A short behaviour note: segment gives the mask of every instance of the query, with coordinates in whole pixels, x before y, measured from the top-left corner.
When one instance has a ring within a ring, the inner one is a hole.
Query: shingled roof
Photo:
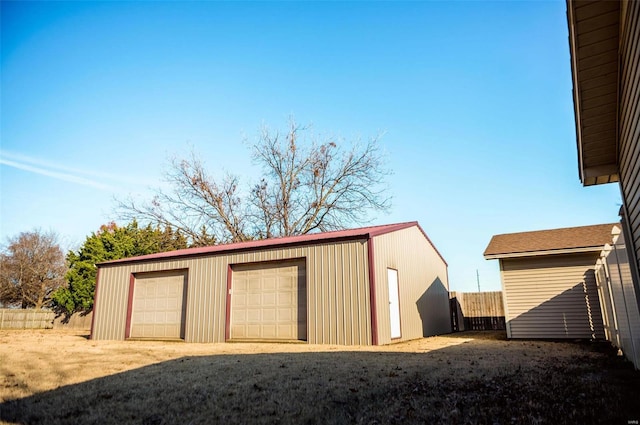
[[[485,259],[491,259],[569,252],[576,252],[597,251],[612,240],[612,230],[615,225],[619,227],[619,223],[605,224],[525,232],[497,235],[493,236],[484,253]]]

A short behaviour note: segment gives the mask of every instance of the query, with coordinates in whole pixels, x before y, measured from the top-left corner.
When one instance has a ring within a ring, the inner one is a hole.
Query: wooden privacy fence
[[[0,329],[46,329],[53,328],[53,322],[55,318],[55,312],[48,310],[26,309],[0,309]]]
[[[502,291],[482,292],[458,292],[452,291],[450,295],[452,322],[452,329],[455,331],[470,330],[502,330],[506,329],[505,318],[502,295]]]
[[[87,330],[91,330],[91,324],[92,320],[93,312],[87,313],[75,313],[69,317],[60,316],[55,319],[53,323],[53,329],[68,329]]]
[[[640,295],[634,286],[634,275],[635,271],[632,267],[632,262],[628,254],[624,233],[620,233],[615,227],[612,236],[612,243],[605,245],[600,257],[596,263],[595,272],[606,337],[612,344],[621,349],[626,358],[632,362],[636,369],[640,369],[640,310],[638,306],[638,299]]]
[[[24,309],[0,309],[0,329],[68,329],[89,330],[91,326],[92,312],[85,314],[76,313],[67,318],[60,316],[56,317],[56,313],[50,310]]]

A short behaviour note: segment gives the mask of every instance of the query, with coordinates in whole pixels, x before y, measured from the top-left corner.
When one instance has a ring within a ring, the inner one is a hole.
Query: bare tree
[[[53,232],[44,233],[39,230],[21,233],[17,236],[10,239],[6,248],[0,256],[0,301],[5,305],[13,305],[25,308],[33,307],[39,309],[48,305],[53,291],[66,284],[65,275],[67,268],[63,253],[57,242],[57,235]]]
[[[242,192],[237,175],[229,174],[218,181],[208,174],[202,162],[194,152],[188,159],[174,159],[165,177],[171,191],[157,190],[152,200],[141,204],[132,199],[118,202],[117,210],[122,218],[144,220],[163,225],[170,225],[189,236],[194,245],[206,245],[215,242],[234,242],[341,229],[368,221],[371,211],[386,211],[390,205],[390,197],[385,194],[385,177],[389,174],[376,137],[365,143],[349,144],[328,139],[321,143],[304,138],[308,128],[298,126],[292,120],[285,135],[263,128],[257,142],[251,146],[252,159],[263,171],[262,178]]]
[[[245,231],[247,212],[243,210],[242,199],[238,191],[238,178],[229,174],[218,183],[209,176],[202,162],[193,151],[188,159],[173,158],[170,163],[170,168],[165,174],[165,181],[172,190],[166,191],[156,188],[154,197],[148,202],[140,203],[133,199],[118,202],[117,208],[121,218],[152,222],[164,226],[170,226],[187,236],[193,246],[203,246],[215,244],[219,241],[243,241],[252,239]]]

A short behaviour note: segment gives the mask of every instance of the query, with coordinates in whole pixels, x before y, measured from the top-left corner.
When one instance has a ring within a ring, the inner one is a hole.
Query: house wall
[[[391,338],[387,268],[398,269],[398,279],[400,303],[401,338],[393,341],[407,340],[451,332],[449,304],[447,265],[417,227],[412,227],[406,229],[374,237],[373,241],[376,283],[375,288],[378,337],[378,344],[386,344],[392,342]]]
[[[598,253],[588,253],[538,256],[504,259],[500,259],[500,265],[508,338],[605,338],[597,286],[595,280],[594,268],[599,255]]]
[[[621,6],[620,29],[620,75],[619,98],[619,169],[621,179],[620,183],[625,207],[625,213],[631,236],[627,242],[634,258],[635,263],[632,267],[632,271],[640,270],[640,123],[640,1],[622,1]],[[636,279],[636,292],[640,292],[640,286]]]
[[[224,342],[226,318],[226,288],[229,265],[247,263],[302,258],[306,260],[307,286],[308,342],[322,344],[370,345],[372,340],[367,250],[367,241],[359,240],[283,248],[277,248],[227,254],[213,254],[206,256],[109,265],[100,267],[94,315],[95,319],[92,339],[123,340],[125,333],[130,273],[182,269],[188,269],[185,342]]]

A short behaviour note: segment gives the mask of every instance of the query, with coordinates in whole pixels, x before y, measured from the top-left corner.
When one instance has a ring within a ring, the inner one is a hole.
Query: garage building
[[[447,264],[416,221],[356,229],[187,249],[117,260],[99,264],[91,335],[93,339],[119,340],[132,338],[173,339],[191,342],[257,341],[303,341],[316,344],[377,345],[450,332]]]
[[[595,275],[595,266],[605,245],[611,242],[611,231],[620,223],[606,224],[507,234],[493,236],[484,253],[485,259],[499,259],[507,333],[508,338],[583,339],[604,338],[604,328]]]

